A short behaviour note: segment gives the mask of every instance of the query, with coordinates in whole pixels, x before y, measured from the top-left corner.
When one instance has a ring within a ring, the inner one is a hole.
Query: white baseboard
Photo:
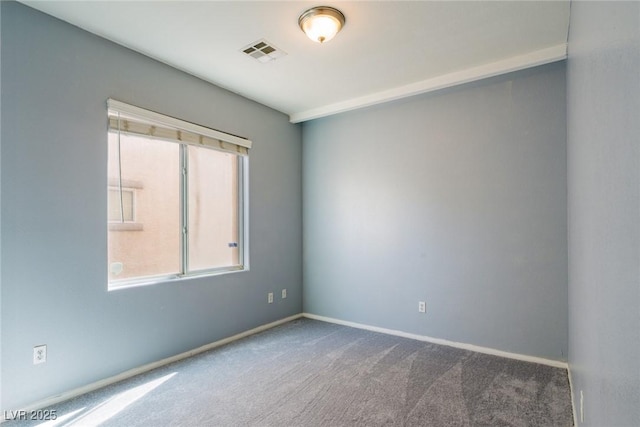
[[[567,370],[570,390],[570,395],[572,408],[573,420],[573,425],[574,427],[578,426],[579,422],[578,413],[576,412],[574,388],[573,387],[572,375],[570,366],[569,364]]]
[[[22,408],[22,410],[29,412],[47,407],[93,391],[123,380],[149,371],[160,367],[198,354],[221,346],[246,337],[272,328],[302,317],[302,314],[297,314],[252,329],[202,346],[192,350],[135,368],[126,371],[114,376],[41,400]]]
[[[491,348],[479,346],[471,344],[461,343],[395,330],[367,325],[308,313],[301,314],[307,318],[323,321],[386,334],[398,336],[461,349],[512,359],[540,364],[564,369],[568,369],[568,365],[566,362],[515,353],[508,352]]]
[[[48,407],[107,386],[126,379],[221,346],[246,337],[303,317],[336,324],[427,342],[518,360],[546,365],[569,370],[566,362],[508,352],[500,350],[468,344],[454,342],[446,340],[353,322],[307,313],[300,313],[252,329],[167,358],[138,367],[108,378],[65,392],[47,398],[31,404],[21,409],[28,412]],[[577,419],[574,402],[570,371],[569,372],[569,381],[571,390],[572,406],[574,417],[574,426]]]

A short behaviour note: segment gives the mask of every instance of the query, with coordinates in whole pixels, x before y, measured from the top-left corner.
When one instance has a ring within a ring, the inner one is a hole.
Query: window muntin
[[[137,230],[118,229],[117,234],[110,221],[108,241],[109,289],[159,281],[173,278],[247,269],[247,263],[244,227],[246,215],[244,199],[247,147],[238,147],[232,143],[205,138],[195,139],[199,145],[170,138],[176,136],[182,138],[189,133],[157,121],[133,115],[119,113],[110,109],[108,180],[111,185],[108,202],[110,220],[126,211],[123,223],[130,218],[141,226]],[[130,214],[126,187],[117,183],[138,182],[140,187],[131,193],[131,210]],[[117,194],[113,197],[114,182]]]

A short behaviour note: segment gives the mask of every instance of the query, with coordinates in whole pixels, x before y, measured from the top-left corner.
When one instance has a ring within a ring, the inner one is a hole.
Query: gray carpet
[[[573,426],[567,370],[491,356],[307,319],[300,319],[222,347],[54,406],[59,422],[52,425],[108,426],[470,426]],[[24,422],[8,422],[3,426],[30,425]]]

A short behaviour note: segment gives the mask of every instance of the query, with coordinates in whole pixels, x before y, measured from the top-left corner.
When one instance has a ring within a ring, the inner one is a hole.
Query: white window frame
[[[249,206],[248,199],[249,167],[248,150],[252,144],[250,140],[198,125],[111,99],[107,102],[110,117],[114,113],[138,118],[179,130],[191,135],[202,136],[197,144],[175,140],[169,141],[180,145],[180,162],[181,166],[180,183],[180,226],[182,230],[182,235],[179,254],[181,259],[180,272],[176,274],[149,276],[116,280],[108,280],[108,290],[113,290],[162,283],[179,279],[185,279],[231,273],[249,270]],[[188,180],[186,174],[188,173],[187,150],[188,144],[200,149],[210,149],[237,154],[238,167],[237,171],[238,199],[238,265],[219,267],[193,271],[189,271],[188,234]],[[125,186],[122,186],[122,190],[133,190]],[[115,224],[107,221],[109,225]],[[123,225],[130,224],[126,221]],[[114,131],[110,127],[109,132]]]

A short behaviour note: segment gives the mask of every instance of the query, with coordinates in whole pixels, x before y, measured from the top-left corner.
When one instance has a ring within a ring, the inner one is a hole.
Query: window
[[[134,193],[133,189],[127,188],[108,188],[108,204],[109,208],[108,213],[108,219],[109,223],[133,223],[135,218],[134,197]]]
[[[143,231],[143,225],[137,221],[136,210],[136,192],[144,187],[140,181],[125,180],[119,181],[112,178],[109,182],[108,191],[108,227],[109,231]]]
[[[108,276],[110,289],[144,283],[150,283],[182,277],[242,270],[247,268],[247,249],[245,228],[247,216],[245,199],[248,150],[252,144],[248,140],[138,108],[109,99],[108,172]]]

